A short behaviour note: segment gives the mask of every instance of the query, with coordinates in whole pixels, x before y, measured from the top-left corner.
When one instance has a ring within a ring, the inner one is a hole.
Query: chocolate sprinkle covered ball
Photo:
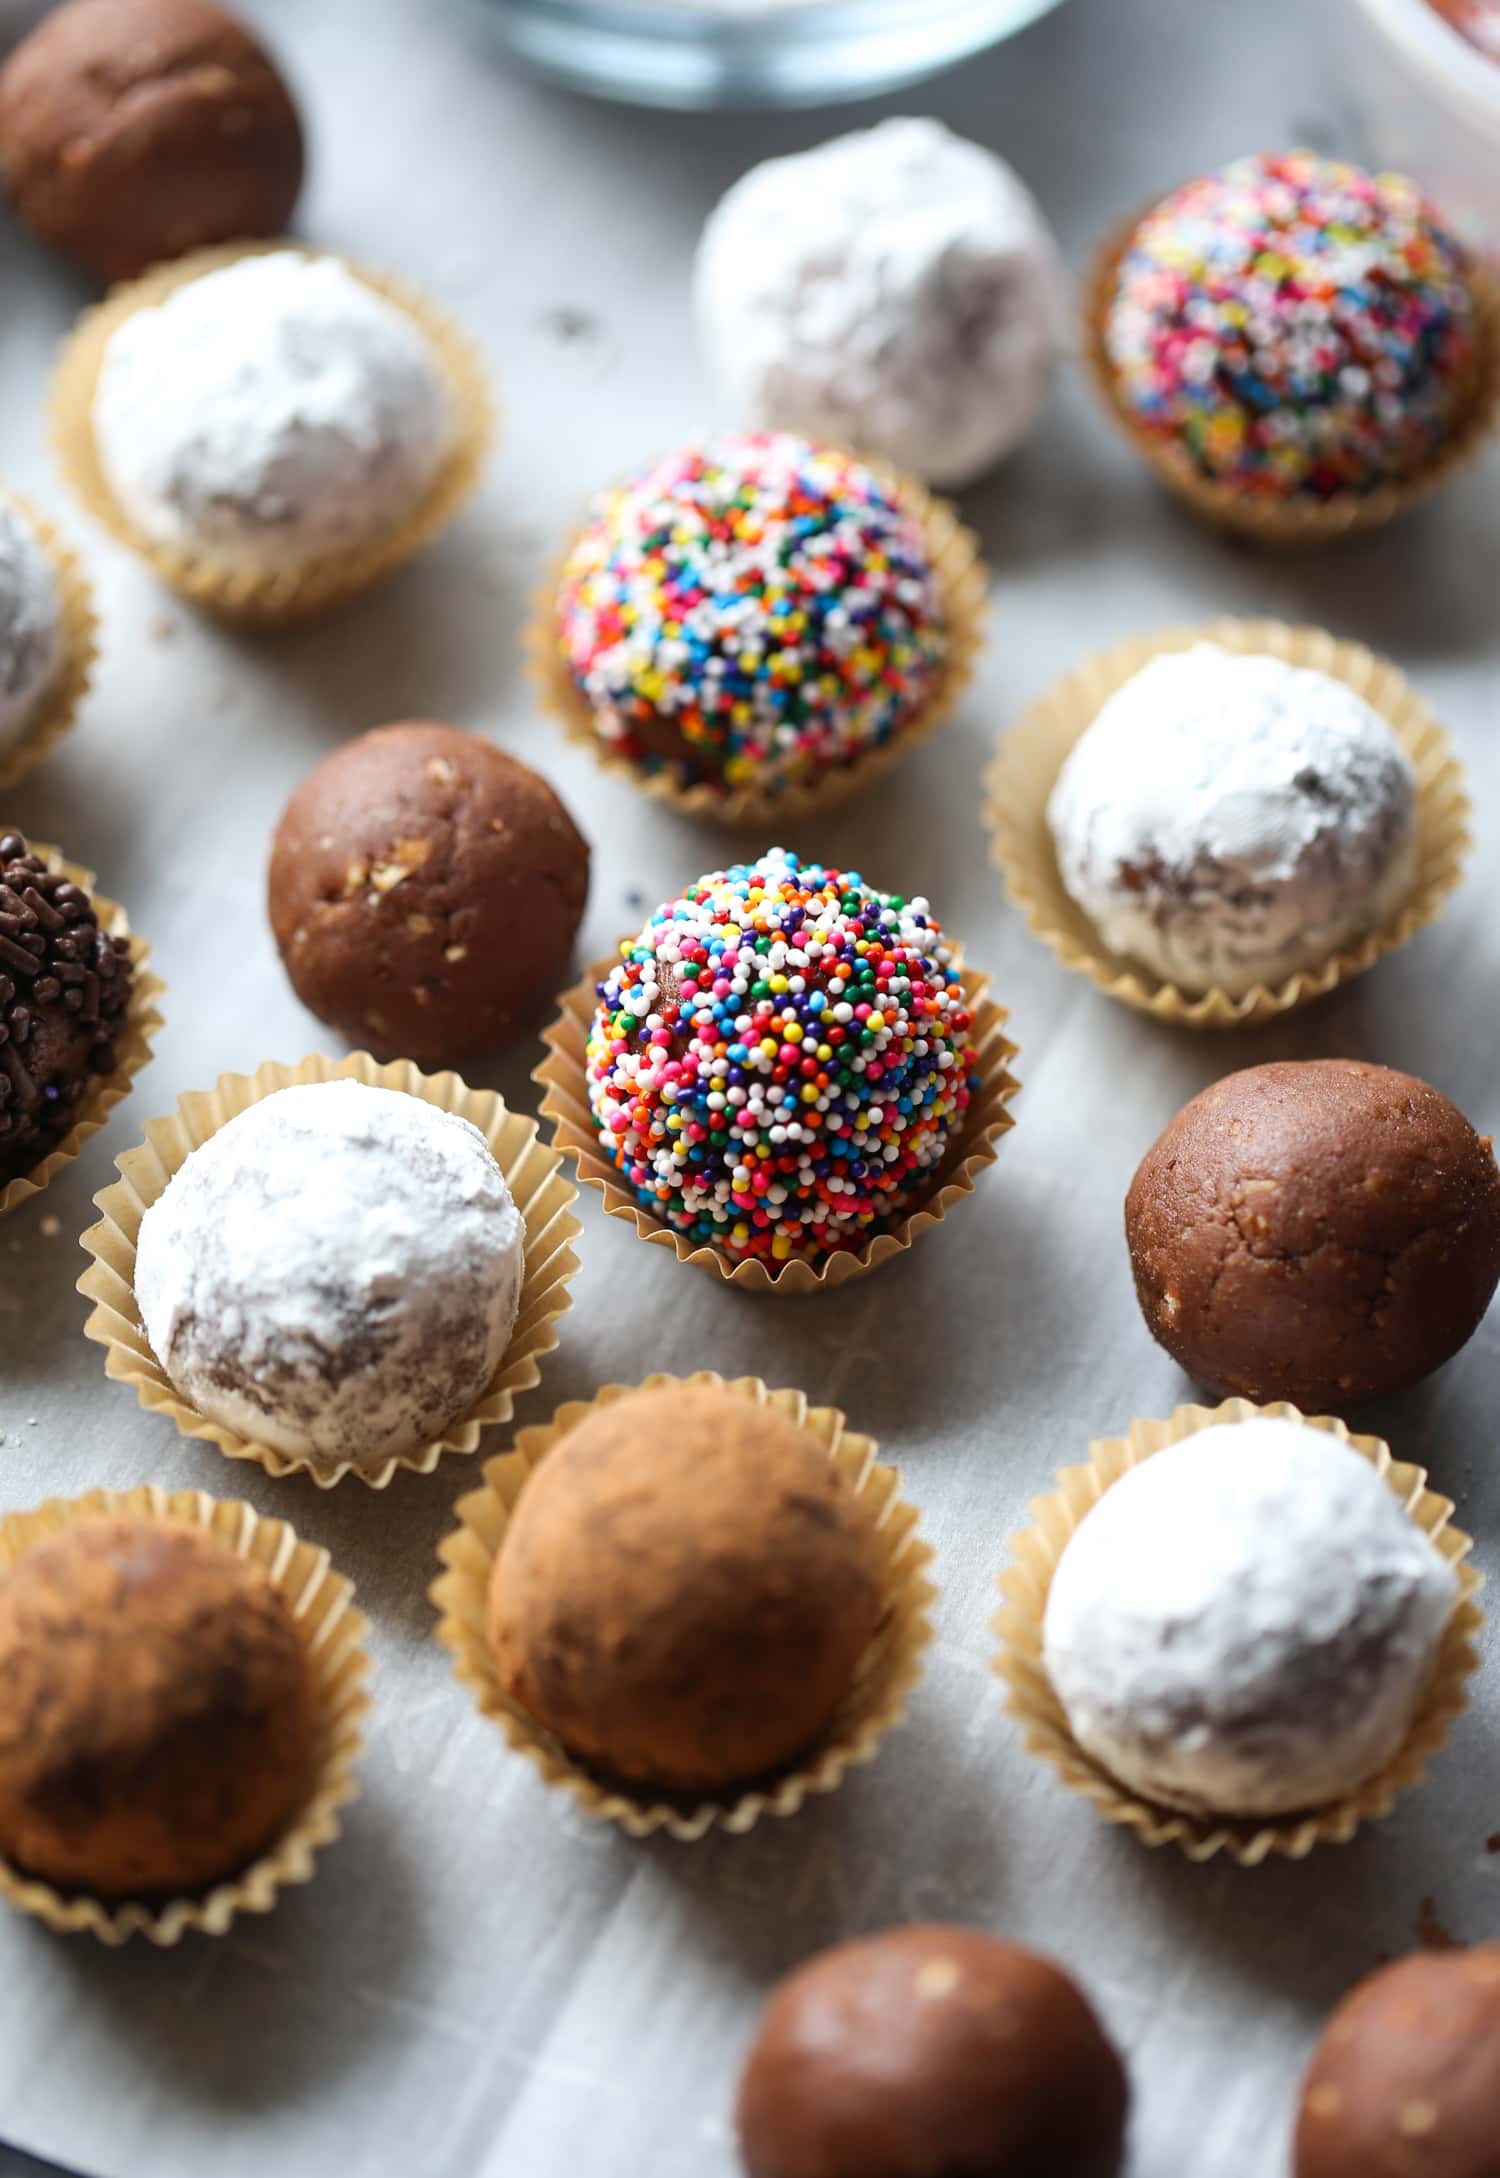
[[[1378,1972],[1361,1983],[1337,2009],[1310,2063],[1302,2088],[1295,2147],[1295,2178],[1500,2178],[1500,1947],[1489,1945],[1471,1950],[1425,1951]]]
[[[895,487],[853,456],[785,434],[729,436],[673,454],[606,496],[565,562],[557,604],[557,633],[564,661],[591,708],[596,732],[613,751],[650,771],[664,768],[730,789],[774,790],[810,779],[891,739],[915,718],[937,687],[948,641],[942,597],[920,524]]]
[[[746,2178],[1115,2178],[1123,2163],[1129,2085],[1122,2063],[1077,1984],[1048,1960],[961,1926],[904,1927],[825,1951],[783,1981],[770,1997],[744,2071],[738,2100],[738,2126]]]
[[[858,1247],[910,1208],[961,1128],[978,1071],[971,1017],[952,948],[925,900],[880,893],[861,878],[773,849],[756,861],[709,874],[660,908],[603,982],[587,1047],[586,1086],[601,1145],[648,1213],[692,1241],[719,1247],[731,1260],[810,1258]]]
[[[532,1717],[581,1760],[660,1788],[711,1791],[760,1775],[793,1759],[815,1740],[848,1692],[882,1615],[882,1551],[865,1506],[821,1444],[787,1418],[720,1387],[679,1385],[649,1390],[593,1410],[555,1444],[526,1482],[494,1568],[488,1627],[501,1685]]]
[[[69,1131],[91,1079],[114,1070],[116,1041],[125,1024],[133,975],[126,939],[112,938],[101,929],[88,894],[29,850],[19,833],[0,834],[0,1185],[33,1169]]]
[[[1139,1303],[1152,1334],[1196,1381],[1217,1395],[1289,1401],[1308,1412],[1341,1412],[1353,1402],[1406,1389],[1450,1359],[1474,1333],[1500,1281],[1500,1177],[1493,1149],[1440,1092],[1406,1074],[1356,1061],[1277,1062],[1229,1075],[1184,1106],[1141,1162],[1126,1200],[1126,1231]]]
[[[444,724],[411,721],[368,732],[329,755],[293,792],[276,831],[269,873],[270,921],[289,977],[305,1006],[352,1042],[429,1067],[451,1065],[492,1050],[530,1022],[555,996],[564,979],[589,888],[589,847],[547,781],[488,742]]]
[[[291,217],[303,176],[303,140],[297,109],[271,58],[242,22],[204,0],[66,0],[16,49],[0,74],[0,168],[21,218],[39,238],[111,281],[132,277],[155,263],[206,245],[281,233]]]
[[[1144,217],[1122,254],[1103,332],[1117,398],[1138,427],[1179,447],[1201,475],[1253,498],[1325,500],[1407,480],[1431,462],[1470,403],[1479,362],[1477,314],[1463,251],[1409,180],[1300,152],[1245,158],[1179,188]]]
[[[84,1521],[24,1554],[0,1582],[0,1851],[26,1871],[68,1889],[108,1896],[190,1890],[236,1871],[279,1836],[306,1790],[314,1748],[314,1708],[305,1655],[289,1611],[263,1572],[194,1527],[113,1516]]]

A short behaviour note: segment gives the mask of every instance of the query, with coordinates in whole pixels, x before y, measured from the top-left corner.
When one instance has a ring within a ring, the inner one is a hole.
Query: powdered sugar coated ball
[[[511,1336],[523,1278],[524,1226],[502,1174],[478,1129],[416,1097],[345,1080],[289,1087],[245,1109],[194,1151],[141,1221],[134,1287],[148,1339],[177,1391],[203,1414],[248,1437],[317,1465],[349,1461],[367,1470],[429,1442],[469,1409],[497,1372]]]
[[[1328,674],[1206,643],[1155,658],[1110,697],[1068,757],[1049,800],[1048,815],[1063,883],[1109,947],[1188,991],[1220,988],[1236,996],[1319,965],[1342,946],[1389,920],[1410,891],[1416,868],[1416,792],[1413,768],[1386,721],[1354,690]]]
[[[62,653],[61,608],[55,571],[33,527],[17,506],[0,496],[0,754],[17,743],[33,723],[42,699],[55,679]]]
[[[703,352],[747,428],[788,430],[881,456],[940,485],[961,485],[983,473],[1018,444],[1036,421],[1062,333],[1064,279],[1056,244],[1033,198],[1003,160],[929,119],[895,119],[751,169],[726,195],[707,222],[696,261],[696,309]]]
[[[337,261],[280,251],[245,258],[186,283],[158,304],[135,309],[109,338],[92,404],[95,446],[109,488],[126,515],[153,541],[198,549],[220,560],[298,564],[359,545],[400,523],[420,503],[451,442],[455,423],[437,359],[417,323]]]
[[[1079,1746],[1123,1784],[1160,1804],[1224,1815],[1272,1815],[1327,1805],[1378,1772],[1402,1746],[1429,1683],[1458,1591],[1456,1575],[1367,1460],[1333,1435],[1285,1420],[1261,1419],[1210,1428],[1148,1459],[1108,1489],[1065,1548],[1051,1585],[1044,1621],[1045,1668]]]

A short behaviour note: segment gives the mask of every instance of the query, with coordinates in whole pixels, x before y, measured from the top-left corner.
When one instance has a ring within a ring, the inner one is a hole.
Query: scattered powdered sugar
[[[371,1467],[430,1441],[470,1407],[496,1372],[510,1338],[523,1277],[524,1228],[508,1187],[483,1138],[468,1122],[402,1093],[339,1081],[290,1087],[244,1110],[194,1151],[144,1217],[138,1239],[135,1291],[150,1344],[180,1394],[211,1419],[296,1457]]]
[[[1345,683],[1272,657],[1201,644],[1154,659],[1107,701],[1062,768],[1047,809],[1063,883],[1110,948],[1190,991],[1220,987],[1234,996],[1316,965],[1351,939],[1386,922],[1410,890],[1417,860],[1414,769],[1384,719]]]
[[[62,651],[61,609],[55,572],[30,522],[16,505],[0,496],[0,754],[17,743],[34,720],[39,702],[55,678]]]
[[[942,485],[968,482],[1010,451],[1031,428],[1044,396],[1063,328],[1064,280],[1057,246],[1035,201],[1004,161],[929,119],[895,119],[751,169],[727,194],[707,221],[695,274],[697,321],[704,351],[746,427],[789,430],[879,455]]]
[[[1103,1494],[1060,1557],[1043,1624],[1045,1666],[1078,1743],[1116,1778],[1155,1802],[1220,1814],[1270,1815],[1328,1804],[1373,1775],[1399,1751],[1430,1680],[1459,1588],[1455,1574],[1365,1458],[1338,1439],[1299,1424],[1268,1419],[1211,1428],[1146,1460]]]
[[[419,325],[335,260],[275,252],[241,260],[179,287],[160,304],[133,312],[110,338],[92,405],[96,447],[110,489],[131,520],[156,541],[194,546],[231,559],[309,560],[363,542],[404,518],[431,485],[455,428],[439,365]]]

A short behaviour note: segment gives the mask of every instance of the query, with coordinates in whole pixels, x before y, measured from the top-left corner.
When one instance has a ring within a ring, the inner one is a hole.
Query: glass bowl
[[[485,11],[517,58],[540,72],[591,94],[638,104],[685,109],[771,107],[838,103],[906,86],[997,43],[1060,4],[1060,0],[483,0]]]

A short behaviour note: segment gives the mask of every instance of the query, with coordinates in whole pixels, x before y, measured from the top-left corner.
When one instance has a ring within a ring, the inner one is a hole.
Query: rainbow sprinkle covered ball
[[[612,750],[648,770],[670,766],[686,780],[773,791],[807,780],[887,741],[913,719],[934,692],[948,645],[942,599],[919,519],[903,505],[899,490],[850,455],[778,434],[727,437],[675,453],[604,497],[565,562],[558,600],[558,635],[564,661],[590,708],[597,733]]]
[[[1103,331],[1117,396],[1137,424],[1178,444],[1203,476],[1269,500],[1362,493],[1410,478],[1431,461],[1471,398],[1478,357],[1476,313],[1464,255],[1409,180],[1298,152],[1246,158],[1183,186],[1144,218],[1124,250]]]
[[[971,1018],[950,945],[924,901],[880,893],[861,878],[773,849],[756,861],[705,876],[657,911],[602,984],[587,1046],[587,1093],[603,1146],[645,1210],[694,1243],[707,1243],[734,1260],[816,1258],[856,1247],[909,1209],[965,1119],[977,1075]]]

